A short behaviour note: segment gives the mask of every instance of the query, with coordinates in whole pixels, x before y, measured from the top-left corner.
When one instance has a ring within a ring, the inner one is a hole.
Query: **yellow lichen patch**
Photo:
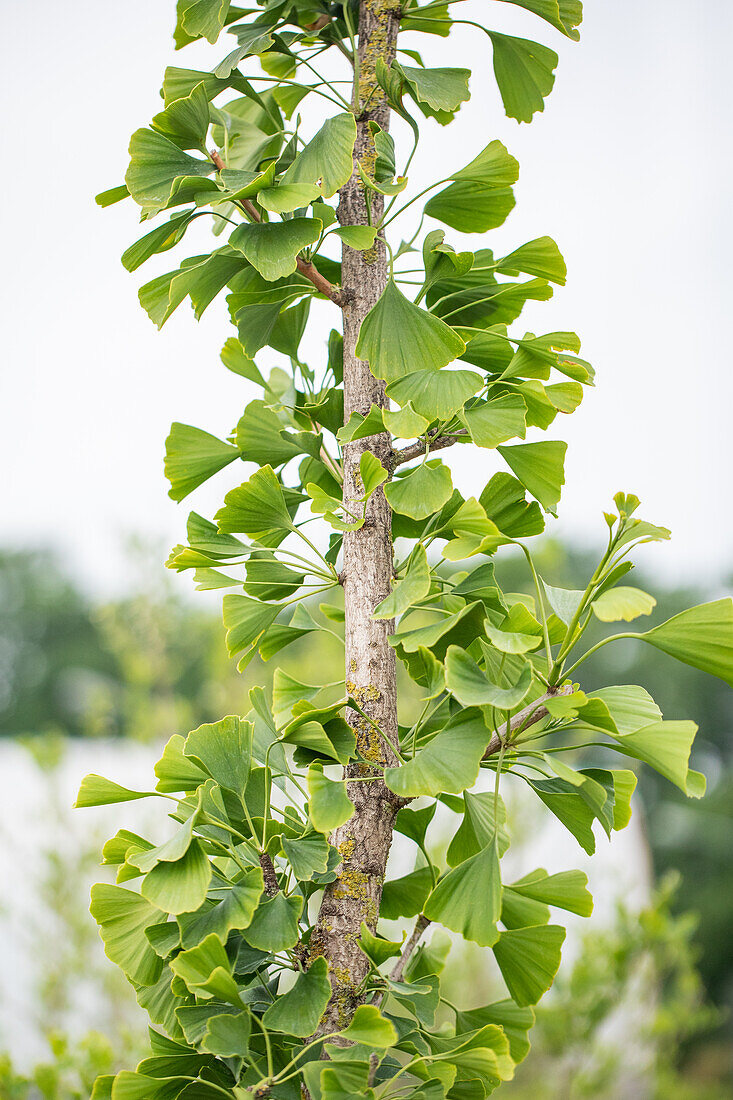
[[[332,895],[334,899],[339,899],[349,898],[355,900],[367,901],[369,897],[369,875],[363,872],[345,868],[338,881],[334,885]]]

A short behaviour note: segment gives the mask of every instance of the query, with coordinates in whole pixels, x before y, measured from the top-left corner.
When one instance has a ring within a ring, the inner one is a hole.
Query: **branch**
[[[259,861],[263,874],[265,892],[269,898],[276,896],[280,891],[274,867],[271,858],[267,852],[263,852],[259,857]]]
[[[411,935],[405,943],[400,956],[389,974],[389,980],[396,982],[401,981],[406,967],[425,930],[432,922],[421,913],[417,919]],[[376,993],[370,1002],[378,1008],[381,1004],[385,995],[385,990]]]
[[[464,429],[448,435],[434,435],[432,438],[428,437],[427,447],[425,440],[419,440],[405,448],[392,452],[391,466],[393,470],[398,466],[421,456],[425,454],[427,449],[431,452],[451,446],[461,438],[469,435]]]
[[[319,293],[323,294],[338,306],[342,306],[346,300],[344,293],[332,284],[320,273],[312,262],[306,261],[300,256],[296,260],[298,272],[311,282]],[[242,207],[253,222],[261,222],[261,216],[255,205],[248,198],[242,201]],[[210,157],[219,172],[227,168],[217,150],[211,150]]]
[[[542,704],[551,698],[571,694],[574,686],[569,683],[559,687],[551,689],[544,695],[535,700],[512,717],[509,724],[509,737],[518,732],[540,721],[549,715],[549,710]],[[499,751],[506,739],[505,729],[501,735],[497,732],[493,733],[482,759],[485,760]]]

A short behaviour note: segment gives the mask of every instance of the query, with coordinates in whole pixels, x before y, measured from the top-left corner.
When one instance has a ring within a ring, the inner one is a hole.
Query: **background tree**
[[[345,677],[336,699],[320,696],[323,686],[275,676],[272,703],[260,687],[250,691],[251,710],[172,738],[156,768],[157,792],[137,792],[89,775],[79,793],[81,807],[158,795],[174,800],[177,831],[159,846],[123,829],[105,847],[105,862],[119,867],[118,883],[141,879],[140,892],[121,886],[95,886],[91,904],[109,955],[127,973],[152,1021],[151,1054],[134,1072],[99,1078],[94,1097],[256,1095],[470,1097],[491,1093],[526,1055],[534,1005],[549,987],[559,964],[564,928],[550,922],[550,906],[588,916],[593,905],[582,873],[535,870],[513,884],[502,883],[500,861],[510,840],[499,786],[504,774],[527,784],[590,853],[595,820],[609,833],[627,824],[635,778],[629,769],[569,766],[563,755],[588,747],[645,761],[688,794],[701,796],[705,779],[688,767],[695,723],[666,720],[645,689],[630,685],[583,692],[570,677],[586,657],[612,641],[633,637],[733,683],[733,604],[723,600],[691,609],[647,631],[607,634],[578,657],[577,647],[591,622],[627,622],[652,612],[655,598],[623,581],[636,544],[668,537],[668,530],[635,518],[637,497],[617,493],[605,552],[586,584],[563,590],[540,577],[526,539],[541,533],[561,494],[565,443],[509,443],[575,409],[594,376],[574,333],[509,335],[527,299],[546,300],[566,276],[563,258],[550,238],[534,240],[497,259],[491,250],[456,251],[436,228],[397,244],[389,227],[427,192],[404,198],[411,153],[397,175],[397,148],[387,129],[393,110],[419,140],[416,111],[446,124],[468,97],[468,69],[425,67],[414,49],[398,47],[398,31],[447,37],[454,23],[468,23],[490,39],[496,77],[507,114],[528,122],[552,87],[557,56],[551,49],[450,15],[446,3],[400,6],[389,0],[342,7],[278,0],[253,11],[230,7],[226,0],[181,0],[176,45],[230,31],[238,44],[212,71],[166,70],[163,111],[132,137],[126,184],[99,197],[102,206],[130,194],[146,219],[174,210],[122,256],[129,270],[181,241],[193,221],[209,213],[229,240],[142,287],[141,302],[158,326],[189,296],[198,317],[224,287],[236,335],[223,349],[224,365],[262,388],[227,440],[175,423],[167,442],[166,471],[178,501],[236,459],[258,466],[245,482],[228,493],[213,522],[191,512],[187,545],[175,548],[168,563],[209,588],[239,588],[223,597],[227,644],[240,666],[326,628],[302,603],[307,595],[343,587],[344,611],[326,610],[330,623],[344,622]],[[500,142],[493,141],[432,185],[422,213],[460,233],[484,233],[502,224],[512,207],[518,164]],[[492,950],[510,996],[469,1011],[440,998],[441,954],[420,942],[432,921]],[[436,451],[469,443],[493,452],[512,472],[496,472],[478,498],[462,496]],[[315,296],[343,314],[342,334],[332,331],[324,369],[301,362],[298,346]],[[504,546],[520,549],[532,591],[503,593],[488,557]],[[564,35],[576,39],[582,6],[555,0],[516,0]],[[384,884],[393,829],[411,838],[422,857],[413,874]],[[431,849],[427,833],[438,808],[459,818],[444,862]],[[291,370],[264,377],[253,358],[267,345],[289,358]],[[417,919],[402,944],[378,934],[380,916]],[[350,92],[322,75],[327,53],[347,67]],[[336,107],[311,136],[310,95]],[[305,529],[307,507],[330,528],[328,547]],[[398,714],[397,657],[414,686]],[[447,1028],[434,1023],[441,1003],[451,1012]],[[419,274],[414,301],[401,292]],[[343,247],[340,266],[329,250],[338,239]],[[230,88],[238,98],[213,105]]]

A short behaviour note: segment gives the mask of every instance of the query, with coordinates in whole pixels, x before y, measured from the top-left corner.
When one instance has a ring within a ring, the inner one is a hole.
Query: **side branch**
[[[402,449],[392,452],[391,466],[393,470],[400,465],[422,456],[427,450],[431,452],[449,447],[460,439],[468,436],[468,432],[462,429],[454,433],[443,435],[428,436],[427,444],[422,439]]]
[[[417,918],[413,931],[403,946],[402,952],[389,974],[389,979],[394,982],[401,981],[408,963],[424,932],[430,925],[431,921],[421,913]],[[374,996],[371,1003],[379,1008],[385,996],[385,991],[379,991]]]
[[[332,284],[320,273],[312,262],[304,260],[300,255],[296,260],[298,272],[311,282],[319,293],[323,294],[338,306],[343,306],[344,300],[343,292]],[[250,200],[246,199],[241,203],[243,208],[252,221],[257,222],[262,220],[259,212]],[[220,172],[227,168],[217,150],[211,150],[210,155],[211,160]]]
[[[551,698],[571,694],[573,689],[572,684],[566,684],[562,686],[552,689],[521,710],[510,719],[508,737],[546,718],[549,712],[543,704]],[[505,729],[500,736],[499,732],[494,732],[482,758],[484,760],[499,752],[507,736]]]

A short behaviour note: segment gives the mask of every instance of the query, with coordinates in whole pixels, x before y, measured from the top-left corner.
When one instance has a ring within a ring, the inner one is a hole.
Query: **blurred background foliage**
[[[539,1009],[531,1056],[505,1090],[508,1100],[627,1100],[725,1100],[733,1095],[730,1058],[733,993],[733,693],[722,683],[683,665],[673,670],[653,648],[609,647],[584,667],[584,685],[596,688],[613,681],[645,685],[668,717],[693,718],[700,726],[693,765],[708,774],[709,794],[700,802],[690,801],[654,774],[642,770],[636,812],[644,815],[658,890],[641,915],[619,908],[613,927],[586,931],[574,961],[562,969],[550,995]],[[69,738],[127,739],[154,743],[244,708],[249,685],[270,683],[274,667],[254,660],[242,677],[227,656],[215,598],[193,602],[180,578],[161,578],[159,550],[133,544],[130,548],[130,594],[111,601],[93,600],[50,552],[0,550],[0,737],[20,740],[47,770],[58,766]],[[87,870],[98,863],[98,844],[69,858],[48,847],[39,902],[53,935],[38,996],[48,1042],[48,1058],[29,1071],[19,1072],[13,1050],[0,1055],[0,1100],[73,1100],[88,1097],[93,1077],[131,1063],[142,1046],[141,1013],[115,968],[90,964],[90,945],[97,935],[83,902]],[[280,654],[279,665],[305,682],[320,683],[341,677],[339,645],[325,632],[314,641],[312,635]],[[68,977],[81,969],[104,1001],[98,1032],[69,1039]],[[596,565],[588,555],[545,539],[539,568],[552,584],[572,587]],[[655,594],[659,621],[719,593],[703,588],[662,586],[637,570],[635,584]],[[506,592],[528,587],[520,560],[507,559],[496,571]],[[618,1041],[618,1012],[632,1013],[640,1047],[635,1054]]]

